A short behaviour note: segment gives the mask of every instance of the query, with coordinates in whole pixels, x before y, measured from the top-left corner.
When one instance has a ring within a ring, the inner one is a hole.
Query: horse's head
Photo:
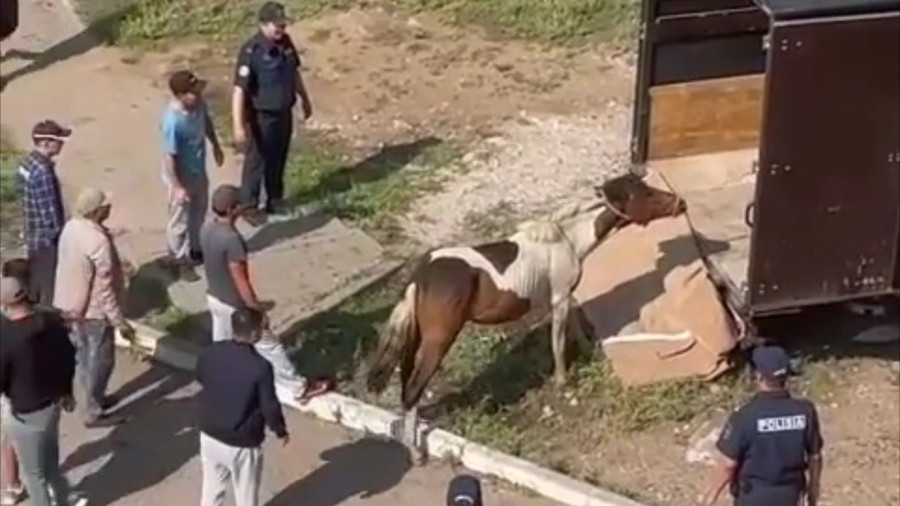
[[[677,216],[688,210],[685,201],[674,193],[650,186],[644,181],[643,176],[630,171],[630,173],[608,180],[601,186],[595,188],[597,194],[620,219],[619,226],[624,226],[630,223],[634,223],[644,226],[659,218]]]

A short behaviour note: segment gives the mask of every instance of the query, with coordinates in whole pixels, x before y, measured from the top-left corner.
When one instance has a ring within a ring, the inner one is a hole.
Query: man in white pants
[[[207,300],[212,322],[212,337],[214,342],[233,339],[231,315],[237,308],[244,307],[256,310],[264,314],[265,309],[259,300],[250,279],[246,243],[234,224],[244,210],[239,201],[239,189],[232,185],[221,185],[213,192],[211,201],[212,219],[203,225],[200,236],[205,273],[208,285]],[[289,359],[283,346],[275,336],[265,331],[265,335],[255,346],[257,351],[272,364],[275,372],[276,382],[292,392],[297,399],[308,399],[325,391],[331,386],[326,382],[308,382],[297,373]],[[267,329],[268,323],[264,316],[263,327]]]
[[[200,452],[203,474],[201,506],[224,506],[228,485],[233,483],[236,506],[258,506],[263,459],[261,445],[265,439],[265,425],[285,444],[290,441],[280,403],[276,397],[273,369],[270,363],[255,350],[254,346],[261,338],[264,320],[264,313],[242,306],[234,311],[231,316],[232,339],[217,341],[206,347],[198,359],[196,371],[198,381],[203,388],[200,398]]]

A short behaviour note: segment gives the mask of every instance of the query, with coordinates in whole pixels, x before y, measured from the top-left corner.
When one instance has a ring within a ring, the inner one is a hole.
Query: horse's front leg
[[[565,346],[566,342],[566,329],[570,308],[570,300],[568,296],[556,303],[552,310],[551,333],[551,344],[554,362],[554,378],[555,382],[558,386],[562,386],[566,381]]]

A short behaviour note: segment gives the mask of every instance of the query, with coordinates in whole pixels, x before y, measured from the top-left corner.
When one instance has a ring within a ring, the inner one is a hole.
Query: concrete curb
[[[491,449],[440,429],[422,428],[422,434],[429,457],[456,460],[469,470],[499,479],[533,491],[547,498],[569,506],[646,506],[641,503],[541,467],[529,462]],[[278,388],[278,396],[282,403],[296,410],[356,431],[380,436],[396,438],[402,425],[402,417],[383,409],[337,393],[331,393],[315,398],[304,404],[298,403],[288,391]],[[193,371],[200,346],[185,342],[144,325],[133,324],[138,334],[134,347],[117,336],[116,343],[119,347],[134,349],[162,363],[186,371]]]

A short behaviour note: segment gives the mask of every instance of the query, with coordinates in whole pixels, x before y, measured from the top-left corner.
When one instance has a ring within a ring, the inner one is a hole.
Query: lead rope
[[[684,214],[690,233],[701,260],[708,273],[716,272],[711,263],[706,256],[696,230],[693,225],[689,212],[686,210]],[[739,335],[737,340],[743,341],[747,334],[747,327],[743,320],[727,301],[723,301],[725,306],[738,328]],[[661,172],[657,172],[665,184],[672,193],[677,196],[678,194],[666,176]]]

